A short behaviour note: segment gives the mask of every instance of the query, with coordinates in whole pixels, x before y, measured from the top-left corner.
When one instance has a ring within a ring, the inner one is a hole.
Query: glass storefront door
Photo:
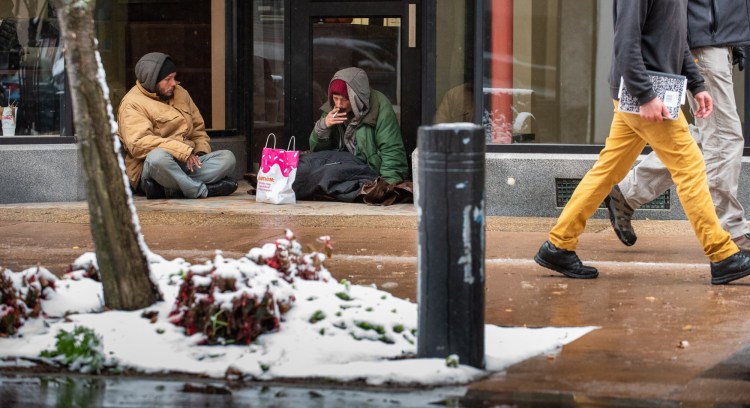
[[[312,24],[312,53],[313,93],[311,102],[313,109],[312,121],[317,120],[320,114],[318,108],[327,101],[327,90],[329,82],[335,73],[343,68],[354,67],[361,68],[367,72],[371,88],[384,93],[393,104],[396,113],[400,118],[400,86],[401,76],[398,68],[400,64],[399,45],[401,30],[401,18],[360,18],[332,17],[322,18]]]
[[[367,73],[371,88],[380,91],[390,99],[400,120],[402,134],[408,154],[416,148],[416,131],[421,122],[421,58],[420,39],[417,34],[420,23],[420,3],[415,1],[331,2],[303,0],[294,0],[290,5],[289,21],[292,26],[285,75],[287,110],[289,116],[285,128],[286,136],[296,135],[298,149],[305,150],[315,121],[320,117],[320,106],[326,101],[329,81],[338,70],[349,67],[359,67]]]

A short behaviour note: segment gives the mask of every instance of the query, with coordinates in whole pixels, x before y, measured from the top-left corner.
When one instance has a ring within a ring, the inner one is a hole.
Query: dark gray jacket
[[[688,78],[688,88],[694,95],[704,90],[704,81],[695,64],[687,42],[687,0],[613,0],[614,36],[614,49],[612,66],[609,77],[610,88],[613,99],[618,99],[620,77],[624,78],[626,87],[638,100],[640,104],[644,104],[657,97],[646,70],[683,75]],[[745,0],[723,0],[727,1],[747,1]]]
[[[745,46],[750,45],[750,0],[689,0],[688,7],[688,40],[691,49],[712,46]]]
[[[18,38],[16,27],[18,21],[14,18],[4,18],[0,17],[0,70],[14,71],[19,69],[22,48]]]

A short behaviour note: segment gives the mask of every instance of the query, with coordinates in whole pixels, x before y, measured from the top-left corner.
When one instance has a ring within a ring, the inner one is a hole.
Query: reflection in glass
[[[269,133],[274,133],[280,141],[284,140],[284,97],[283,93],[284,85],[284,0],[255,0],[253,8],[253,131],[251,155],[253,164],[259,164],[261,151]]]
[[[0,0],[0,105],[4,106],[13,105],[17,106],[15,136],[60,134],[61,96],[64,90],[64,78],[62,50],[57,20],[54,7],[46,2],[18,2],[14,7],[14,2],[7,0]]]
[[[480,2],[436,0],[436,123],[460,121],[478,122],[485,126],[487,144],[530,143],[553,143],[578,144],[601,143],[608,132],[597,124],[611,121],[611,100],[606,80],[612,51],[605,44],[611,44],[611,3],[599,0],[581,0],[573,3],[560,0],[497,0]],[[481,95],[475,99],[474,79],[471,74],[475,71],[473,49],[476,43],[473,37],[476,14],[481,14],[483,25],[481,68],[483,74]],[[475,116],[474,100],[481,101],[481,112]]]
[[[606,82],[599,84],[597,78],[610,67],[601,65],[598,58],[604,51],[599,43],[606,43],[607,38],[596,38],[600,22],[608,17],[598,0],[584,0],[576,2],[564,2],[560,0],[543,0],[527,1],[502,0],[489,2],[486,16],[484,62],[483,123],[488,131],[487,140],[490,144],[526,143],[595,144],[595,122],[611,120],[611,107],[607,104],[598,110],[595,102],[600,95],[609,92]]]

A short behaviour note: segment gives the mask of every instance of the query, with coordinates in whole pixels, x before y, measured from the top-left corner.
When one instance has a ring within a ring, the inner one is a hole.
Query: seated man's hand
[[[345,112],[339,112],[339,109],[333,109],[326,115],[325,119],[325,123],[326,127],[330,128],[334,125],[343,123],[347,120],[347,116]]]
[[[195,168],[201,169],[201,165],[200,160],[198,156],[194,154],[191,154],[188,158],[186,162],[186,166],[189,171],[193,173],[194,169]]]

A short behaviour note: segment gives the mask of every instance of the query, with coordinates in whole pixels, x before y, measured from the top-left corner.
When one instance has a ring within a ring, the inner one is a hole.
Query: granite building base
[[[491,216],[546,217],[558,217],[563,209],[558,204],[557,179],[581,179],[594,164],[598,156],[594,154],[558,154],[498,153],[486,153],[486,215]],[[641,209],[635,213],[635,219],[684,220],[686,216],[673,186],[669,194],[669,199],[665,209]],[[750,158],[744,157],[738,195],[740,202],[748,204],[744,207],[747,213],[750,202]],[[418,150],[412,156],[415,192],[418,190]],[[607,218],[607,212],[602,208],[595,213],[594,218]],[[641,155],[638,160],[645,158]]]
[[[21,203],[82,201],[86,199],[86,191],[80,154],[77,144],[30,144],[28,145],[0,145],[0,204]],[[245,136],[214,138],[211,143],[214,150],[228,149],[233,152],[237,160],[234,177],[240,180],[246,171],[247,165],[247,153]]]

